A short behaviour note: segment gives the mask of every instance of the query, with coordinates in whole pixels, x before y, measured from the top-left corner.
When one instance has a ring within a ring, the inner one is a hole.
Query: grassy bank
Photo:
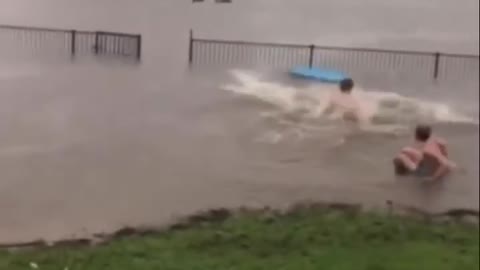
[[[479,227],[456,224],[433,224],[407,219],[369,214],[355,214],[329,210],[309,209],[281,216],[246,214],[228,218],[220,222],[201,222],[190,227],[142,236],[132,236],[119,238],[107,244],[95,247],[77,247],[40,249],[10,253],[0,251],[0,270],[32,269],[31,261],[38,265],[38,269],[68,270],[132,270],[136,269],[163,270],[221,270],[234,269],[241,270],[272,269],[295,270],[307,269],[364,270],[399,269],[412,270],[419,269],[424,270],[479,269]]]

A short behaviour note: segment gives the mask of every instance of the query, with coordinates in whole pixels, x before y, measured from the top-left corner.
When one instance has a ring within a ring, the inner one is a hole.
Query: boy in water
[[[364,125],[367,121],[366,117],[364,117],[363,111],[358,100],[351,94],[354,87],[354,83],[352,79],[348,78],[342,80],[339,84],[339,91],[331,95],[329,99],[328,104],[324,112],[326,115],[330,115],[334,117],[337,117],[342,119],[345,125],[342,138],[335,144],[335,147],[342,145],[345,143],[347,137],[354,131],[362,125]]]
[[[456,164],[448,159],[448,154],[445,141],[443,139],[432,137],[432,130],[430,126],[426,125],[418,125],[415,130],[415,140],[412,146],[404,147],[394,159],[395,174],[404,176],[407,175],[412,175],[433,180],[437,180],[443,177],[458,166]]]
[[[332,94],[326,107],[324,113],[331,116],[341,118],[345,126],[344,136],[335,146],[341,145],[345,143],[346,137],[351,136],[353,132],[360,131],[391,135],[397,136],[402,132],[403,128],[395,125],[389,125],[377,126],[372,124],[368,114],[368,108],[352,95],[354,84],[353,80],[350,78],[345,78],[339,84],[339,92]]]
[[[354,83],[352,79],[348,78],[342,80],[339,85],[340,92],[333,94],[330,98],[329,103],[325,111],[326,114],[332,114],[340,116],[344,121],[356,123],[364,122],[365,118],[359,102],[351,93],[354,87]]]

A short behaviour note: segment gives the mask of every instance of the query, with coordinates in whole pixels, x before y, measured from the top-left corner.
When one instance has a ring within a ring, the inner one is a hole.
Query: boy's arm
[[[440,150],[443,155],[443,156],[448,157],[447,144],[446,140],[445,140],[441,138],[435,138],[435,140],[438,145]]]
[[[435,152],[431,151],[427,151],[425,152],[436,158],[439,163],[444,166],[450,169],[453,169],[457,167],[456,163],[450,160],[447,156],[442,153],[444,151],[437,152],[436,150]]]
[[[431,151],[426,151],[425,154],[428,154],[434,157],[439,163],[439,165],[432,176],[432,180],[436,180],[444,176],[454,169],[458,166],[452,161],[447,158],[447,157],[440,153],[435,153]]]
[[[451,169],[450,167],[443,164],[440,164],[436,170],[435,171],[431,178],[433,180],[437,180],[441,178],[447,174],[451,171]]]

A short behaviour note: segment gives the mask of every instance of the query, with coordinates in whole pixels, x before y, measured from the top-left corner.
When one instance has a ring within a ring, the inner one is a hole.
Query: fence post
[[[76,30],[71,30],[71,55],[72,57],[75,56],[76,50]]]
[[[141,56],[142,44],[142,37],[141,35],[137,35],[137,50],[136,57],[137,55],[137,60],[141,60]]]
[[[94,51],[96,55],[99,53],[99,36],[100,36],[98,31],[96,31],[95,34],[95,38]]]
[[[435,80],[438,78],[439,72],[439,62],[441,54],[437,52],[437,53],[433,54],[435,55],[434,66],[434,72],[433,76]]]
[[[188,60],[190,65],[192,64],[193,60],[193,39],[194,41],[193,34],[193,30],[191,29],[189,33],[189,43]]]
[[[311,69],[313,66],[313,59],[314,55],[315,45],[310,45],[309,48],[309,64],[308,64]]]

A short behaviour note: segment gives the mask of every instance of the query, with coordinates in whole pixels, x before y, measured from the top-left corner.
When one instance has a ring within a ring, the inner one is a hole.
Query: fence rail
[[[446,53],[374,49],[366,48],[353,48],[309,45],[268,43],[220,40],[195,38],[191,30],[189,46],[189,65],[196,65],[200,64],[230,66],[265,66],[276,68],[288,69],[296,65],[303,65],[311,67],[325,67],[343,70],[347,72],[363,71],[374,72],[387,72],[405,77],[414,76],[437,80],[442,79],[478,79],[479,69],[479,55],[450,54]]]
[[[24,53],[29,52],[39,54],[46,54],[50,53],[74,56],[87,54],[102,55],[140,60],[141,59],[142,41],[142,35],[100,31],[83,31],[21,26],[4,25],[0,25],[0,51],[4,53]]]

